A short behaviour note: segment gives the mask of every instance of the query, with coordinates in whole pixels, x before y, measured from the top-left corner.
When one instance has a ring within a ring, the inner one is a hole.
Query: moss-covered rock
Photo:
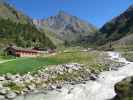
[[[133,77],[125,79],[124,80],[115,85],[115,91],[117,94],[115,98],[112,100],[133,100]]]

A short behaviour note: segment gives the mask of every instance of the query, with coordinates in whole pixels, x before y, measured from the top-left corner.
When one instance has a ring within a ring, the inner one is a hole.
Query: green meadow
[[[99,56],[99,52],[87,52],[73,51],[69,52],[71,51],[67,52],[61,52],[56,54],[56,55],[45,57],[29,58],[16,58],[15,60],[3,63],[0,63],[0,74],[10,73],[14,74],[18,73],[23,74],[28,72],[32,72],[36,71],[41,68],[43,67],[47,67],[49,65],[54,65],[70,63],[77,63],[89,65],[93,65],[96,64],[97,60],[97,59]]]

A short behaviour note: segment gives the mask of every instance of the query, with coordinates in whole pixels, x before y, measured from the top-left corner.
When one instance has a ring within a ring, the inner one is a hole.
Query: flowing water
[[[124,62],[125,64],[125,66],[121,67],[116,71],[108,71],[102,72],[99,76],[99,78],[95,81],[89,81],[85,84],[80,84],[72,86],[72,85],[67,86],[69,85],[63,87],[60,92],[55,90],[53,91],[51,91],[46,94],[41,93],[28,95],[24,96],[17,97],[15,100],[107,100],[113,98],[116,94],[114,90],[114,88],[115,84],[119,82],[125,78],[131,76],[133,76],[133,62],[129,62],[124,58],[121,57],[119,53],[113,52],[108,52],[112,60],[116,60],[120,62]]]

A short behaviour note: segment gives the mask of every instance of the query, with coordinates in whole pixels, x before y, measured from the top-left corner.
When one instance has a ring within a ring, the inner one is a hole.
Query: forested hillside
[[[100,30],[101,34],[100,32],[99,37],[103,37],[101,39],[102,42],[103,40],[103,43],[109,41],[109,40],[113,41],[117,41],[117,40],[122,39],[123,41],[118,41],[120,42],[126,43],[126,41],[124,41],[124,40],[126,40],[121,38],[127,37],[132,34],[133,34],[133,5],[131,5],[126,11],[121,14],[105,24]]]
[[[0,47],[4,47],[10,45],[8,44],[12,44],[23,47],[48,47],[55,48],[54,44],[50,41],[50,39],[46,36],[45,35],[46,32],[42,32],[35,27],[32,23],[32,19],[25,15],[21,12],[15,9],[16,8],[12,6],[5,1],[4,0],[0,0],[0,38],[1,42],[0,43]]]
[[[31,47],[35,46],[40,47],[54,47],[53,43],[45,36],[45,33],[38,31],[35,26],[27,23],[28,24],[15,23],[11,21],[8,19],[9,20],[0,19],[0,40],[1,40],[0,44],[1,46],[5,46],[5,44],[7,45],[11,43],[13,43],[19,46],[26,47]]]

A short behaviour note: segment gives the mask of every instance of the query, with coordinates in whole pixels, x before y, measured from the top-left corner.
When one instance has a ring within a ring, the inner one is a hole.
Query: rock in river
[[[8,99],[12,99],[16,97],[17,95],[17,94],[11,91],[9,92],[8,92],[6,96]]]

